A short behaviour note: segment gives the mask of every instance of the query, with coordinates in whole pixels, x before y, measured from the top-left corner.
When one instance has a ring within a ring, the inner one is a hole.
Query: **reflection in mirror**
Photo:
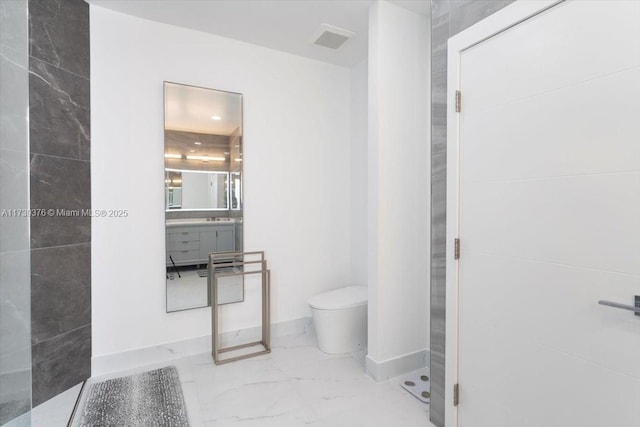
[[[166,196],[167,210],[179,209],[188,210],[227,210],[229,205],[229,172],[215,172],[185,171],[165,169],[166,176],[165,180],[166,184]]]
[[[241,210],[241,181],[240,172],[231,172],[231,210]]]
[[[207,261],[209,253],[243,251],[242,144],[242,94],[164,82],[165,130],[164,173],[166,232],[166,284],[168,312],[209,306],[210,298],[207,288]],[[218,289],[221,294],[220,303],[240,302],[244,297],[243,281]]]

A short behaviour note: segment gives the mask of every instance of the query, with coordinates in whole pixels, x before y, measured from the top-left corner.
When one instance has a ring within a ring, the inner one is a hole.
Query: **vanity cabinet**
[[[231,224],[191,225],[167,226],[166,231],[167,229],[166,266],[172,266],[171,258],[177,266],[203,264],[207,264],[209,253],[216,252],[220,252],[235,251],[235,226],[232,222]]]
[[[203,232],[200,233],[200,241],[202,246],[206,248],[214,248],[214,250],[207,252],[207,254],[211,252],[227,252],[235,250],[235,239],[233,226],[229,226],[224,229],[219,229]]]

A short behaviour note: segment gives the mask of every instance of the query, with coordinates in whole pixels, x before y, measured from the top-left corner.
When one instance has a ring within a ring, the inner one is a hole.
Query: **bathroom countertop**
[[[183,219],[170,219],[166,220],[166,226],[169,227],[175,226],[202,225],[217,225],[232,224],[236,222],[236,218],[185,218]]]

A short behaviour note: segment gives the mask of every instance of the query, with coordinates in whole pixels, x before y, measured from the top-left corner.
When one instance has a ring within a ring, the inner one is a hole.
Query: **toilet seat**
[[[363,286],[349,286],[343,288],[337,289],[313,296],[308,302],[311,308],[322,310],[329,310],[344,309],[367,305],[367,287]]]

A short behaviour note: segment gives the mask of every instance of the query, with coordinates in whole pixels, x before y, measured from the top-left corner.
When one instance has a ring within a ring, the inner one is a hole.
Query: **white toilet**
[[[308,302],[311,308],[319,349],[326,353],[342,353],[353,352],[365,348],[367,343],[367,286],[350,286],[315,295]]]

